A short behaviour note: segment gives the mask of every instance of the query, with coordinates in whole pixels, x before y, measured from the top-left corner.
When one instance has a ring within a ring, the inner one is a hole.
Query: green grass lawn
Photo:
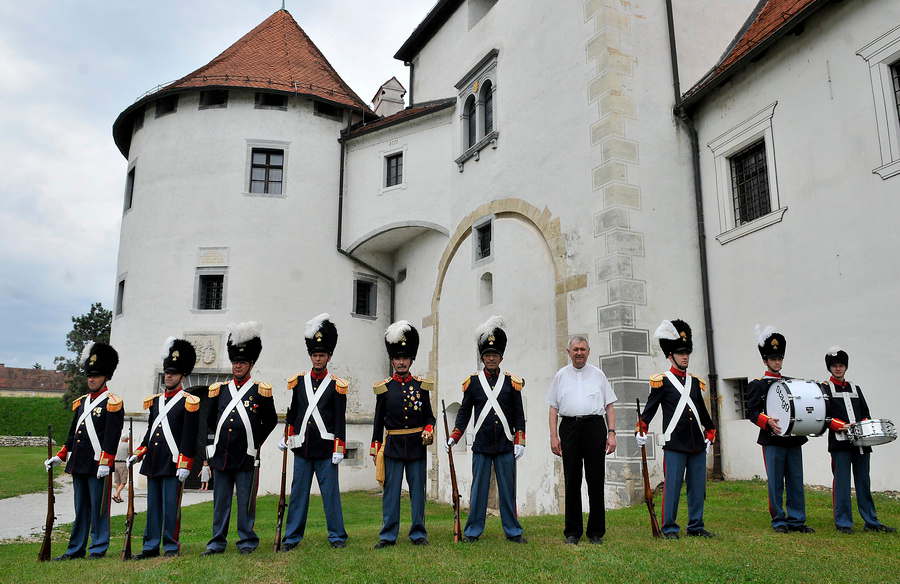
[[[769,527],[764,483],[758,482],[710,483],[706,513],[707,527],[720,535],[714,539],[655,540],[650,537],[646,509],[640,506],[608,512],[608,531],[603,545],[565,545],[562,541],[562,516],[523,517],[528,544],[506,543],[497,518],[489,518],[486,534],[477,544],[452,544],[452,512],[449,506],[429,503],[426,522],[432,544],[427,547],[414,547],[404,538],[393,548],[373,551],[380,523],[380,496],[359,491],[343,495],[344,516],[350,539],[346,549],[335,550],[328,547],[320,500],[312,500],[306,540],[292,552],[275,555],[272,549],[277,500],[271,496],[259,500],[256,528],[261,540],[259,551],[248,557],[237,554],[232,537],[226,554],[203,558],[199,556],[210,533],[211,503],[184,509],[182,557],[174,559],[159,559],[123,564],[118,558],[122,546],[123,518],[113,518],[114,541],[107,559],[40,564],[36,560],[39,543],[0,545],[0,581],[16,583],[74,581],[97,583],[193,583],[382,582],[394,584],[406,582],[516,582],[581,583],[772,582],[782,584],[800,582],[856,584],[895,581],[900,563],[900,535],[861,533],[840,536],[833,530],[829,493],[807,493],[809,524],[817,529],[816,535],[775,534]],[[900,525],[900,501],[876,496],[880,516],[887,524]],[[54,540],[54,556],[63,552],[67,533],[64,527]],[[133,549],[139,552],[144,519],[138,516]],[[408,505],[404,504],[400,534],[408,527]]]
[[[0,451],[0,499],[41,491],[46,491],[47,485],[47,474],[40,471],[42,462],[48,457],[46,447],[2,447]],[[59,478],[64,472],[57,466],[54,470],[54,477]],[[8,517],[1,520],[10,520]]]

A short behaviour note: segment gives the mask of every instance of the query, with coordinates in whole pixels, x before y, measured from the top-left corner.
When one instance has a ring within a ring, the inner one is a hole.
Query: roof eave
[[[421,112],[405,117],[401,117],[383,124],[369,128],[364,125],[358,124],[342,134],[340,141],[353,139],[367,134],[385,129],[435,113],[448,109],[456,104],[456,98],[447,98],[428,102],[423,106],[423,104],[417,104],[411,107],[426,107]],[[429,107],[429,103],[434,104]]]
[[[435,5],[407,39],[395,54],[393,58],[406,62],[410,62],[437,32],[464,0],[438,0]]]

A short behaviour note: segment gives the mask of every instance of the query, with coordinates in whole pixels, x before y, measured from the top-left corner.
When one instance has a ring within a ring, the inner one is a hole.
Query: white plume
[[[839,352],[844,350],[839,346],[835,346],[830,347],[827,351],[827,354],[831,356],[836,356]]]
[[[655,331],[654,336],[659,339],[676,340],[680,339],[680,334],[670,320],[663,320]]]
[[[311,339],[320,328],[323,322],[330,319],[330,315],[327,313],[321,313],[310,320],[306,322],[304,331],[305,335],[305,338]]]
[[[755,333],[758,346],[763,347],[767,338],[771,335],[775,333],[780,333],[780,331],[775,327],[771,325],[766,325],[764,328],[761,324],[756,324],[754,328]]]
[[[90,355],[91,350],[94,345],[94,341],[89,341],[85,344],[81,354],[80,359],[80,363],[83,368]]]
[[[169,352],[176,339],[177,338],[173,336],[169,336],[165,341],[161,351],[161,357],[164,361],[169,355]]]
[[[230,324],[228,327],[228,332],[230,336],[232,344],[236,345],[241,344],[252,339],[252,338],[260,336],[262,326],[256,321],[248,321],[236,324]]]
[[[385,332],[385,338],[387,342],[393,344],[401,341],[405,333],[411,330],[412,326],[410,322],[406,320],[400,320],[390,325]]]
[[[505,325],[502,315],[493,315],[476,329],[477,339],[479,343],[486,341],[488,336],[497,328],[503,329]]]

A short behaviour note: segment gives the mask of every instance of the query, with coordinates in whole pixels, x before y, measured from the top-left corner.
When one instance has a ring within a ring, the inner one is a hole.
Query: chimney
[[[393,77],[383,84],[372,99],[373,109],[379,117],[384,117],[392,115],[399,112],[404,109],[405,105],[404,97],[406,93],[404,86],[398,81],[396,77]]]

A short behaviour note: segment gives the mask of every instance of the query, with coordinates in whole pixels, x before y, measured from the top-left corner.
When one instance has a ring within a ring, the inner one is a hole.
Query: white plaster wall
[[[895,345],[900,317],[891,302],[900,295],[896,253],[900,240],[894,219],[900,212],[898,177],[883,180],[871,170],[881,165],[867,64],[855,52],[900,23],[900,5],[887,0],[864,3],[838,4],[809,21],[802,36],[787,38],[768,52],[767,58],[733,80],[707,101],[697,115],[701,147],[702,176],[710,242],[710,270],[718,362],[722,378],[757,377],[764,371],[751,332],[756,322],[780,325],[789,340],[784,372],[791,376],[825,379],[824,352],[837,343],[850,353],[849,378],[862,386],[874,416],[900,420],[900,404],[891,386],[897,363]],[[721,246],[714,238],[721,230],[717,220],[716,177],[708,142],[774,101],[778,102],[772,122],[780,204],[788,207],[783,221]],[[724,395],[723,412],[733,419],[723,425],[725,474],[736,479],[765,475],[759,448],[755,443],[756,428],[746,421],[735,419],[733,396]],[[900,482],[890,463],[900,454],[897,442],[874,449],[871,484],[875,490],[900,489]],[[826,485],[832,481],[824,436],[804,447],[805,482]]]

